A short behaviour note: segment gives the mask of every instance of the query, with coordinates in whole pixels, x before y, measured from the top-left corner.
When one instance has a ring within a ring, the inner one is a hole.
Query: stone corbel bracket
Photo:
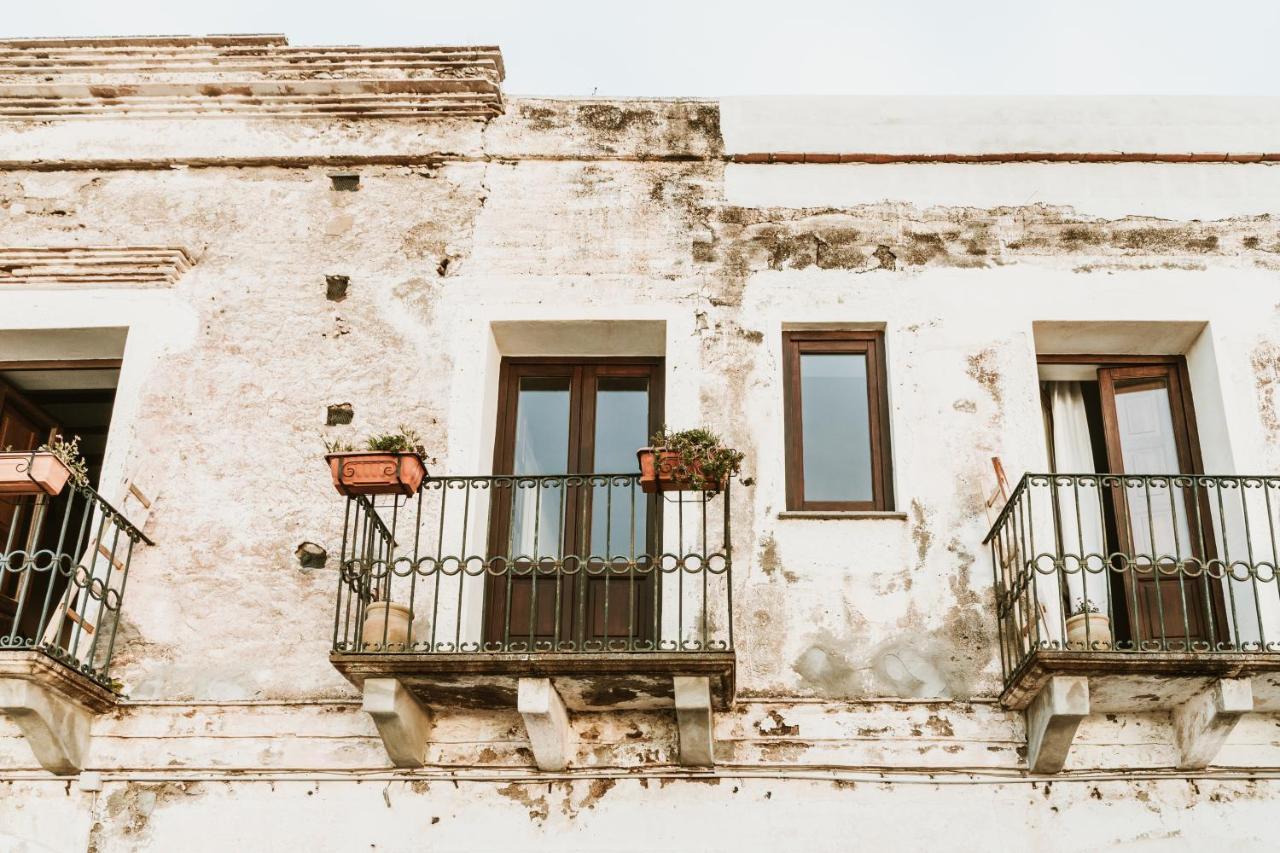
[[[1025,711],[1028,746],[1027,761],[1031,771],[1037,773],[1056,773],[1062,770],[1080,722],[1090,713],[1090,694],[1088,678],[1081,676],[1054,676],[1048,680]]]
[[[66,246],[62,247],[0,247],[0,291],[14,287],[116,287],[171,287],[195,263],[192,254],[182,247],[146,246]]]
[[[10,718],[23,733],[40,765],[47,770],[58,775],[76,774],[83,769],[88,755],[93,717],[114,707],[117,698],[110,691],[38,652],[6,652],[0,655],[0,712]]]
[[[1182,704],[1173,709],[1172,718],[1179,755],[1178,768],[1183,769],[1203,769],[1213,763],[1223,745],[1243,715],[1254,710],[1254,698],[1251,678],[1224,678],[1215,680],[1203,690]]]
[[[1056,675],[1048,678],[1025,710],[1029,770],[1035,773],[1052,774],[1063,770],[1080,722],[1089,715],[1110,711],[1133,712],[1168,708],[1173,726],[1178,770],[1200,770],[1212,765],[1233,730],[1244,714],[1256,711],[1280,710],[1270,695],[1259,702],[1255,697],[1253,681],[1247,677],[1215,678],[1186,697],[1178,696],[1171,705],[1136,697],[1118,702],[1114,693],[1102,705],[1091,699],[1090,678],[1082,675]]]
[[[369,678],[364,681],[362,709],[372,717],[391,761],[396,767],[415,768],[424,766],[426,750],[432,729],[431,713],[419,703],[397,678]]]
[[[674,697],[679,737],[680,763],[687,766],[700,766],[709,767],[714,765],[714,726],[713,707],[709,678],[704,676],[674,676]]]
[[[373,719],[391,762],[398,767],[415,768],[424,766],[432,727],[432,713],[417,700],[399,679],[373,677],[363,681],[363,709]],[[517,682],[517,710],[525,724],[536,766],[545,772],[562,772],[570,766],[574,739],[568,708],[551,677],[520,677]],[[674,676],[673,681],[673,698],[679,736],[679,761],[684,766],[709,767],[714,764],[713,702],[710,678],[703,676]]]

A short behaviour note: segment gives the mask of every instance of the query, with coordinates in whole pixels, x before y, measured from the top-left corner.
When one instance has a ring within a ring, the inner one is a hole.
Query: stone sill
[[[515,708],[519,678],[552,678],[567,707],[573,710],[644,710],[674,707],[673,677],[709,677],[713,707],[726,710],[734,701],[736,658],[734,651],[705,652],[607,653],[330,653],[331,664],[356,687],[362,688],[367,678],[396,678],[425,707],[481,708]]]
[[[908,521],[907,513],[895,511],[850,511],[828,510],[826,511],[783,511],[778,513],[777,517],[782,520],[856,520],[879,521]]]
[[[1280,653],[1252,653],[1232,652],[1210,653],[1083,651],[1043,649],[1035,651],[1000,696],[1000,704],[1012,710],[1025,710],[1047,682],[1055,676],[1079,676],[1089,679],[1094,712],[1150,711],[1177,707],[1202,690],[1213,681],[1224,678],[1253,678],[1257,710],[1280,710]]]

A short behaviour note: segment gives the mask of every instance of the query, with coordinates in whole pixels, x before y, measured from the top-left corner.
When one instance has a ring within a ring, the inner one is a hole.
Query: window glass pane
[[[594,454],[594,472],[627,473],[637,470],[636,450],[648,444],[648,379],[644,377],[600,377],[597,385]]]
[[[563,474],[568,472],[568,446],[570,407],[570,379],[566,377],[522,377],[519,383],[513,472],[517,475]],[[561,554],[563,535],[560,507],[564,491],[560,481],[516,480],[512,493],[511,555],[523,557],[557,557]]]
[[[567,472],[570,401],[570,379],[566,377],[524,377],[520,379],[515,442],[514,474],[563,474]]]
[[[598,473],[629,473],[638,470],[636,450],[648,444],[649,406],[648,377],[601,377],[597,382],[593,472]],[[599,485],[595,487],[592,502],[592,555],[608,558],[617,557],[631,558],[645,552],[646,532],[646,501],[637,486],[628,485]]]
[[[802,354],[800,358],[804,487],[806,501],[869,501],[873,500],[870,430],[867,381],[867,356],[860,353],[840,354]]]
[[[1126,474],[1181,474],[1172,410],[1167,381],[1159,378],[1115,383],[1115,402],[1122,461]],[[1163,554],[1183,558],[1190,554],[1191,536],[1184,496],[1182,489],[1152,488],[1137,484],[1126,487],[1132,548],[1140,563],[1150,566]]]

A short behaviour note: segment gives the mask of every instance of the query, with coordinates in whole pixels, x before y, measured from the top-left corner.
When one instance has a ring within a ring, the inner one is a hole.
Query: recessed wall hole
[[[360,176],[357,174],[330,174],[330,178],[333,191],[358,191],[360,187]]]
[[[325,275],[326,287],[326,296],[329,301],[341,301],[346,298],[350,281],[349,276],[341,275]]]
[[[306,569],[324,568],[327,563],[328,557],[327,550],[314,542],[304,541],[297,546],[295,553],[301,568]]]
[[[327,407],[326,425],[331,426],[349,425],[353,422],[354,412],[352,404],[348,403],[341,403],[337,404],[332,404]]]

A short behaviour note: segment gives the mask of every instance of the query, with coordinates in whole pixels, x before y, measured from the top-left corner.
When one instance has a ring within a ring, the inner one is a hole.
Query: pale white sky
[[[496,43],[504,50],[508,94],[599,95],[875,94],[1280,94],[1280,0],[776,0],[629,0],[469,0],[0,0],[0,36],[30,36],[258,32],[284,32],[293,44],[419,45]]]

